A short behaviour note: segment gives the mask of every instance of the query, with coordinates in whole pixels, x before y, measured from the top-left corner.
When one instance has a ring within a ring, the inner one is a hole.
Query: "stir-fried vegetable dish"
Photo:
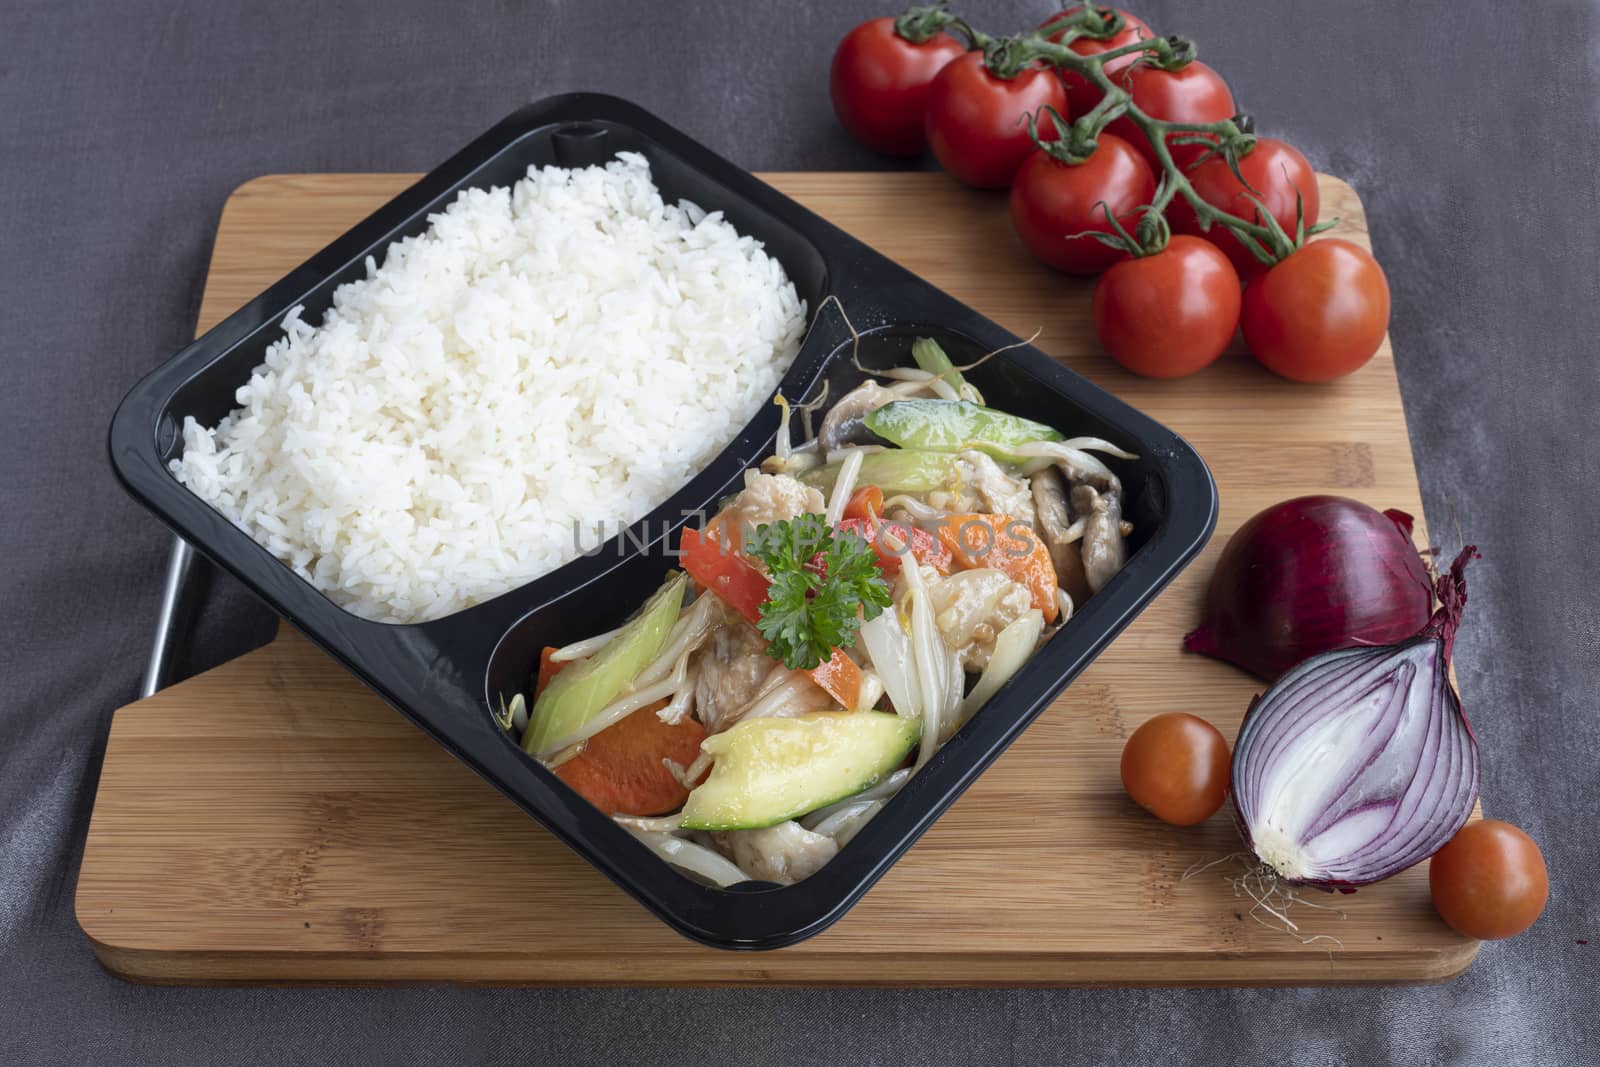
[[[1096,454],[1133,458],[1099,437],[1068,438],[1052,427],[992,408],[934,341],[914,344],[915,365],[879,371],[834,403],[815,430],[785,403],[774,454],[745,473],[743,488],[700,528],[684,528],[679,539],[680,565],[623,626],[543,653],[530,697],[514,696],[500,718],[526,751],[669,862],[719,887],[753,879],[787,884],[808,877],[833,857],[1125,561],[1127,534],[1119,479]]]

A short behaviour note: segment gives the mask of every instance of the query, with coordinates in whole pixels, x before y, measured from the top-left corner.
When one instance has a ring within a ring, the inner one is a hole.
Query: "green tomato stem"
[[[1125,117],[1148,139],[1162,176],[1153,202],[1145,206],[1137,237],[1130,240],[1134,254],[1149,254],[1164,248],[1171,233],[1163,214],[1177,196],[1183,196],[1204,228],[1219,224],[1229,231],[1258,259],[1271,265],[1295,251],[1310,233],[1288,234],[1256,199],[1258,222],[1232,214],[1204,201],[1173,158],[1167,137],[1215,139],[1215,150],[1236,159],[1254,145],[1254,134],[1232,118],[1212,123],[1176,123],[1153,118],[1136,105],[1127,89],[1116,84],[1104,69],[1107,62],[1136,55],[1135,63],[1146,63],[1164,70],[1179,70],[1197,57],[1194,43],[1178,36],[1150,38],[1093,55],[1081,55],[1066,46],[1077,37],[1108,39],[1124,28],[1125,20],[1115,11],[1084,5],[1033,32],[996,39],[971,27],[963,18],[947,13],[941,3],[936,9],[944,29],[956,29],[985,54],[985,64],[993,75],[1009,80],[1039,61],[1080,75],[1101,91],[1102,97],[1094,109],[1071,124],[1064,139],[1040,141],[1036,116],[1029,116],[1030,132],[1042,149],[1065,164],[1080,164],[1093,155],[1100,134],[1112,121]],[[913,8],[900,18],[930,17],[930,8]],[[1059,135],[1065,124],[1053,110],[1049,112]],[[1066,35],[1062,44],[1047,39],[1057,33]]]

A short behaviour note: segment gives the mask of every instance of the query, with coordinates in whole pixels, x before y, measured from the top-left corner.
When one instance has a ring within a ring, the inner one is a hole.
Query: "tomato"
[[[1188,713],[1166,713],[1151,719],[1138,728],[1126,744],[1121,759],[1121,782],[1131,798],[1158,818],[1173,825],[1188,826],[1205,821],[1222,806],[1230,782],[1229,746],[1219,731],[1204,720]]]
[[[1196,60],[1175,71],[1168,71],[1143,63],[1134,64],[1120,73],[1114,81],[1130,92],[1134,104],[1152,118],[1175,123],[1207,124],[1232,118],[1236,111],[1234,100],[1228,87],[1219,74],[1204,63]],[[1127,139],[1141,151],[1153,168],[1160,171],[1153,147],[1130,119],[1123,115],[1108,125],[1107,129]],[[1186,169],[1208,151],[1204,145],[1171,145],[1174,134],[1168,134],[1170,155],[1180,168]]]
[[[1010,194],[1010,209],[1014,228],[1026,247],[1039,259],[1057,269],[1073,273],[1096,273],[1125,257],[1126,253],[1089,236],[1073,236],[1087,231],[1112,232],[1102,202],[1130,233],[1137,224],[1139,207],[1153,200],[1156,181],[1148,164],[1128,142],[1113,134],[1101,133],[1096,151],[1082,164],[1066,164],[1037,149],[1020,168]]]
[[[1261,223],[1261,211],[1252,198],[1258,199],[1289,236],[1296,234],[1298,203],[1303,211],[1303,224],[1308,231],[1319,220],[1320,200],[1315,173],[1304,155],[1288,143],[1272,138],[1262,138],[1236,163],[1249,188],[1241,184],[1226,160],[1219,155],[1203,161],[1186,175],[1203,202],[1246,220]],[[1174,232],[1202,236],[1223,251],[1246,281],[1267,269],[1229,230],[1216,224],[1207,232],[1202,230],[1194,207],[1181,195],[1175,198],[1166,215]]]
[[[1239,278],[1226,256],[1213,245],[1196,237],[1176,234],[1162,251],[1115,264],[1097,282],[1092,299],[1093,321],[1097,335],[1109,354],[1124,368],[1149,378],[1176,378],[1196,372],[1214,361],[1228,345],[1238,327],[1241,304]]]
[[[1096,55],[1155,37],[1154,33],[1146,23],[1125,11],[1119,11],[1125,22],[1124,28],[1110,38],[1103,40],[1084,37],[1076,39],[1068,45],[1072,51],[1085,56]],[[1082,76],[1071,71],[1061,70],[1059,76],[1067,90],[1072,118],[1080,117],[1094,107],[1102,97],[1102,92]],[[1105,62],[1103,69],[1108,76],[1113,78],[1137,59],[1135,54]],[[1075,5],[1061,11],[1040,25],[1040,29],[1059,17],[1077,12],[1083,5]],[[1063,34],[1059,33],[1048,38],[1058,43]]]
[[[1383,270],[1366,250],[1344,239],[1326,239],[1310,242],[1247,284],[1243,298],[1241,324],[1247,346],[1260,362],[1278,374],[1303,382],[1326,382],[1351,373],[1369,361],[1383,341],[1388,325],[1391,298]]]
[[[962,182],[980,188],[1003,188],[1010,185],[1018,169],[1036,148],[1024,118],[1047,104],[1065,117],[1068,107],[1065,89],[1051,70],[1035,67],[1022,70],[1015,78],[1007,80],[996,77],[985,68],[981,52],[971,52],[947,64],[934,81],[928,99],[926,118],[927,139],[942,166]],[[1054,127],[1047,121],[1040,125],[1040,137],[1054,139]]]
[[[830,73],[830,91],[835,112],[848,132],[859,142],[876,151],[892,155],[917,155],[927,147],[924,117],[929,88],[935,76],[948,62],[966,52],[962,43],[942,32],[919,44],[895,34],[895,18],[885,17],[862,23],[845,36],[834,53]]]
[[[1541,913],[1548,898],[1548,872],[1539,847],[1526,833],[1506,823],[1487,819],[1467,825],[1431,859],[1429,870],[1430,889],[1435,907],[1447,924],[1466,936],[1486,941],[1510,937],[1530,927]]]

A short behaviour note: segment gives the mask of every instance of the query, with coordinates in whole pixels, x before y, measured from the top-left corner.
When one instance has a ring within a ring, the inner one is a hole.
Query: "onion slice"
[[[1347,890],[1382,880],[1429,857],[1451,839],[1469,817],[1479,792],[1478,748],[1449,677],[1449,662],[1466,597],[1463,570],[1476,551],[1468,546],[1435,585],[1440,607],[1418,634],[1396,644],[1330,651],[1302,662],[1252,703],[1235,744],[1232,768],[1234,799],[1242,829],[1254,854],[1288,882]]]
[[[668,832],[639,830],[630,828],[630,832],[655,854],[674,866],[693,873],[721,889],[750,879],[738,866],[711,849]]]

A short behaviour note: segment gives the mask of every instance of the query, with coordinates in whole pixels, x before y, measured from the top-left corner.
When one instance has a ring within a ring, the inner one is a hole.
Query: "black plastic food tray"
[[[594,555],[576,561],[486,603],[425,624],[399,625],[366,621],[339,608],[173,478],[166,464],[182,450],[180,427],[186,415],[212,426],[227,413],[291,307],[304,304],[306,321],[318,322],[338,284],[363,275],[365,257],[426,228],[427,218],[464,188],[511,184],[532,165],[592,166],[625,149],[645,155],[665,196],[723,211],[740,232],[757,237],[780,260],[813,314],[829,293],[838,296],[862,335],[860,360],[871,367],[905,363],[913,337],[935,336],[959,364],[1018,339],[639,107],[615,98],[577,93],[550,98],[518,110],[139,382],[120,405],[110,427],[111,462],[128,491],[416,724],[671,926],[696,941],[723,948],[766,949],[801,941],[835,922],[1202,547],[1215,525],[1218,495],[1204,462],[1180,437],[1028,346],[1007,351],[970,375],[992,405],[1080,434],[1108,437],[1140,458],[1112,464],[1126,488],[1125,512],[1135,525],[1127,567],[1050,640],[826,867],[796,886],[749,883],[726,890],[708,887],[670,867],[521,751],[491,716],[493,701],[526,686],[542,645],[563,643],[619,625],[673,567],[677,528],[697,510],[712,511],[746,468],[770,450],[780,415],[767,403],[729,446],[671,499]],[[836,314],[826,311],[817,317],[779,389],[788,397],[813,396],[825,378],[835,399],[858,381],[849,334]]]

